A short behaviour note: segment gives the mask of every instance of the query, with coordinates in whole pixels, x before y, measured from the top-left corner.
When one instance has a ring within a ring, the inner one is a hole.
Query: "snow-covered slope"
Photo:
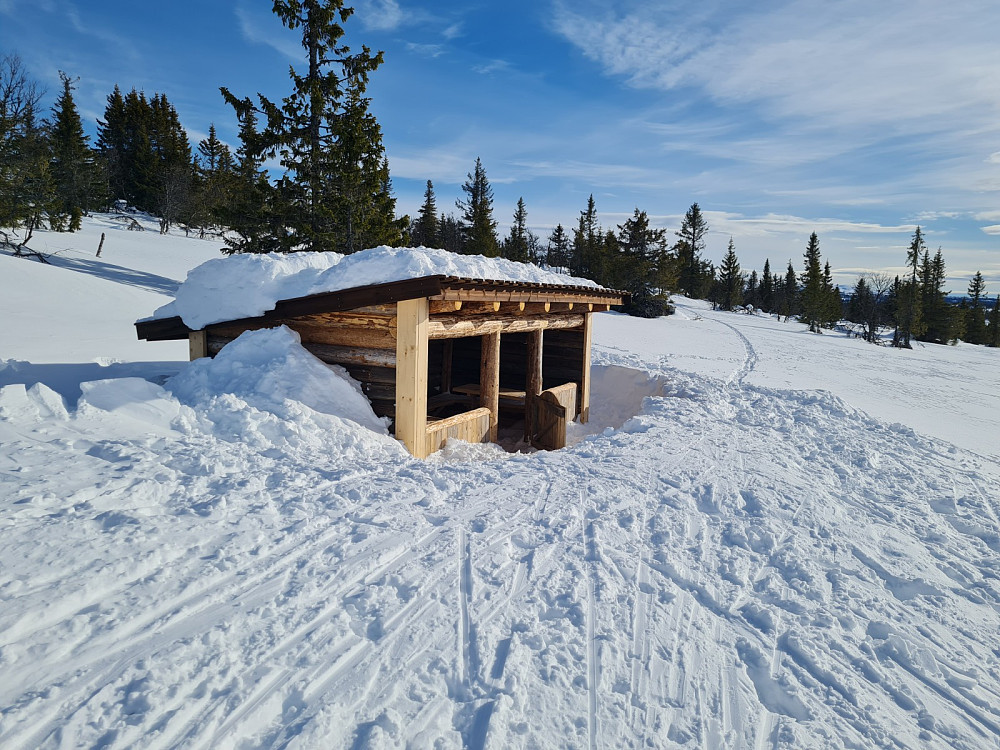
[[[87,360],[135,358],[131,322],[145,313],[126,284],[117,292],[105,273],[72,273],[2,256],[5,317],[27,332],[17,342],[0,339],[0,356],[33,362],[0,369],[0,742],[3,747],[408,747],[1000,748],[1000,554],[997,351],[965,346],[892,352],[835,335],[810,336],[798,324],[719,312],[682,300],[679,315],[651,322],[601,314],[597,321],[592,424],[577,428],[575,445],[559,452],[512,456],[487,447],[455,445],[426,462],[412,459],[368,417],[338,374],[312,369],[291,338],[272,337],[216,369],[149,360],[116,365],[148,378],[124,378]],[[24,294],[35,299],[101,292],[121,316],[125,337],[109,329],[88,358],[73,316],[59,327],[8,306],[12,264]],[[142,275],[163,255],[146,232],[110,261]],[[180,248],[163,278],[180,279],[193,260]],[[195,256],[210,244],[166,237]],[[280,394],[272,387],[284,374],[302,384]],[[167,300],[146,290],[149,311]],[[64,365],[56,379],[40,365]]]

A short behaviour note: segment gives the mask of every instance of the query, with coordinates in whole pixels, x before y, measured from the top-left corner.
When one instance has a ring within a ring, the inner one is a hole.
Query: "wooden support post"
[[[203,329],[198,331],[192,331],[189,335],[189,357],[190,361],[209,356],[208,341],[207,331]]]
[[[586,423],[589,419],[591,376],[591,346],[593,313],[584,314],[583,337],[582,368],[580,386],[578,393],[578,404],[579,422]]]
[[[490,409],[490,442],[496,442],[498,433],[500,354],[500,331],[481,336],[482,345],[480,377],[480,406]]]
[[[395,387],[396,404],[395,419],[396,438],[403,442],[411,454],[418,458],[426,457],[428,448],[426,435],[428,374],[428,334],[429,306],[426,297],[397,302],[396,376]]]
[[[525,402],[525,439],[530,441],[534,431],[534,400],[542,391],[543,380],[542,376],[543,330],[530,331],[527,335]]]
[[[454,344],[454,339],[445,339],[442,349],[441,393],[447,393],[451,392],[452,382],[453,353]]]

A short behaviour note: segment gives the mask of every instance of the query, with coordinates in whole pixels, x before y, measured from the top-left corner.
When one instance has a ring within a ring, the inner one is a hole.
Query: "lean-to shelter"
[[[425,457],[442,447],[449,436],[473,442],[497,441],[498,428],[523,425],[524,437],[538,448],[552,449],[565,446],[566,424],[576,418],[587,421],[590,405],[590,355],[592,315],[623,303],[622,292],[584,285],[468,278],[437,274],[277,300],[264,314],[191,327],[179,315],[136,322],[138,337],[149,341],[189,339],[191,359],[212,355],[245,331],[284,325],[297,332],[305,348],[326,363],[341,365],[361,386],[377,415],[391,418],[397,436],[415,457]]]

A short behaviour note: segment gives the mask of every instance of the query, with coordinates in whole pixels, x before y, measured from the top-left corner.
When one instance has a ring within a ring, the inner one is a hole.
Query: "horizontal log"
[[[487,335],[497,333],[514,333],[538,330],[567,329],[581,327],[585,321],[583,315],[566,314],[532,318],[509,316],[497,316],[484,319],[452,316],[439,316],[431,319],[428,327],[430,339],[456,338]]]
[[[329,364],[341,365],[349,368],[353,366],[363,366],[383,368],[395,368],[395,350],[361,348],[346,346],[336,346],[303,341],[302,346],[319,359]],[[210,354],[216,354],[227,344],[232,341],[233,337],[213,334],[208,336],[208,346]]]
[[[324,344],[334,346],[367,349],[390,350],[395,358],[396,342],[395,332],[376,328],[372,329],[356,326],[340,326],[308,325],[296,323],[290,326],[299,333],[304,343]]]
[[[382,401],[395,400],[396,388],[395,383],[390,384],[384,383],[361,382],[361,387],[364,394],[371,400],[378,400]]]
[[[392,368],[361,365],[342,365],[353,379],[363,384],[368,383],[390,385],[395,385],[396,377],[396,369]]]
[[[317,325],[343,327],[357,327],[391,331],[395,336],[396,326],[396,314],[389,314],[351,311],[347,312],[326,313],[313,315],[299,319],[306,325]]]

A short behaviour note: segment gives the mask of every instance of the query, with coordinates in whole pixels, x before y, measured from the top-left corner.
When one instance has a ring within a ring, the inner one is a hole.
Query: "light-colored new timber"
[[[209,356],[208,341],[207,331],[203,330],[189,332],[189,357],[190,361]]]
[[[498,333],[518,333],[549,329],[550,330],[580,328],[584,323],[584,314],[552,314],[541,317],[506,316],[482,317],[439,316],[430,320],[429,335],[431,339],[457,338]]]
[[[486,442],[490,439],[491,425],[491,417],[489,409],[481,407],[445,419],[429,422],[426,426],[426,456],[442,448],[449,438],[454,438],[470,442]]]
[[[498,432],[500,377],[500,331],[482,336],[480,379],[480,405],[489,409],[490,413],[490,442],[496,442]]]
[[[425,298],[397,302],[396,368],[397,372],[395,389],[396,399],[395,425],[396,437],[403,442],[412,455],[418,458],[426,458],[428,446],[427,436],[428,346],[429,302]]]

